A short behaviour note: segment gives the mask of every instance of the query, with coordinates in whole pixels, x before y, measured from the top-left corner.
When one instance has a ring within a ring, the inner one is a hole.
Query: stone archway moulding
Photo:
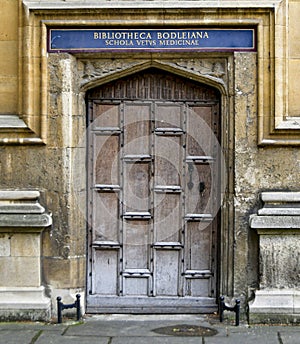
[[[237,2],[229,1],[211,1],[208,14],[206,1],[193,2],[193,9],[188,1],[179,2],[176,6],[173,2],[164,1],[160,8],[155,8],[155,1],[151,3],[151,9],[145,4],[132,3],[129,7],[129,2],[109,1],[100,2],[91,1],[87,4],[83,1],[39,1],[23,0],[23,26],[20,32],[20,61],[22,61],[20,72],[20,88],[19,115],[9,119],[10,125],[6,125],[5,130],[0,130],[0,142],[5,144],[39,144],[46,143],[47,137],[47,106],[48,84],[47,63],[48,57],[47,48],[47,28],[52,27],[84,26],[95,27],[144,27],[151,25],[166,27],[178,27],[182,26],[201,27],[208,25],[237,27],[246,26],[257,27],[258,91],[258,134],[257,141],[259,145],[300,145],[300,124],[297,117],[290,117],[288,113],[288,90],[287,86],[288,74],[288,39],[287,35],[288,7],[288,0],[262,1],[256,6],[255,2],[246,0]],[[131,6],[139,7],[139,11],[132,15]],[[174,8],[180,6],[180,15]],[[114,3],[118,10],[112,9]],[[91,13],[90,8],[95,9]],[[243,7],[243,11],[238,10]]]
[[[144,60],[128,61],[122,62],[122,59],[114,60],[116,59],[100,60],[96,59],[94,63],[89,59],[84,65],[84,78],[82,78],[80,84],[82,92],[108,82],[152,67],[171,72],[213,87],[217,88],[223,95],[227,95],[228,92],[226,67],[224,62],[224,58],[215,59],[214,63],[211,59],[181,59],[179,62],[173,59],[159,60],[154,60],[145,58]]]
[[[83,103],[87,91],[93,88],[153,67],[157,69],[166,71],[213,87],[220,91],[222,107],[221,111],[224,115],[224,119],[222,122],[222,132],[227,132],[231,122],[233,122],[233,110],[229,110],[228,99],[233,92],[232,85],[229,81],[232,77],[232,72],[233,60],[232,56],[196,58],[191,58],[183,57],[179,60],[174,57],[158,59],[154,60],[148,57],[143,58],[139,58],[133,61],[125,58],[102,58],[74,57],[67,54],[63,55],[59,73],[63,80],[71,80],[71,74],[75,76],[76,81],[72,82],[80,86],[79,103]],[[220,245],[220,254],[223,258],[220,264],[220,288],[225,295],[232,295],[233,291],[233,285],[232,276],[226,272],[233,271],[233,257],[231,253],[233,244],[233,237],[229,230],[231,227],[234,218],[230,206],[224,208],[221,218]],[[224,157],[225,158],[222,170],[222,179],[224,184],[228,189],[223,197],[227,204],[233,204],[232,196],[234,191],[230,189],[234,184],[226,179],[233,178],[227,174],[227,169],[233,169],[233,163],[232,158],[228,153],[229,141],[233,143],[233,138],[228,135],[223,135],[222,142],[222,146],[226,147]],[[49,64],[55,67],[58,57],[53,55],[53,59],[50,58]],[[74,94],[71,89],[72,80],[69,85],[70,92],[65,96],[70,99]],[[82,211],[86,203],[85,196],[82,192],[81,194],[83,198],[79,201],[83,206]],[[85,109],[80,109],[78,115],[84,116]],[[82,178],[82,172],[79,172],[78,179]],[[75,184],[80,186],[83,183],[77,182]],[[79,196],[80,190],[74,192]]]

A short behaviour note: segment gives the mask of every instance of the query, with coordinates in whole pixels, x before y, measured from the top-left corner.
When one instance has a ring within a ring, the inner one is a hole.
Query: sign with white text
[[[126,50],[137,51],[171,51],[175,50],[198,51],[255,51],[255,29],[162,29],[149,29],[145,30],[141,29],[79,29],[49,29],[48,36],[48,52],[89,52],[122,51]]]

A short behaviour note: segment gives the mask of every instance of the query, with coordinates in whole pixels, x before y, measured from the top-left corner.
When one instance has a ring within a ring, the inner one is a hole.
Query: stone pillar
[[[300,192],[263,192],[261,197],[264,204],[263,208],[259,210],[257,215],[250,216],[250,227],[256,230],[259,236],[260,264],[260,281],[259,290],[256,291],[254,301],[249,306],[249,317],[251,323],[291,323],[300,321]]]
[[[50,316],[51,306],[50,299],[45,296],[44,290],[41,279],[41,234],[44,229],[52,224],[52,218],[39,203],[38,199],[41,194],[37,191],[4,191],[0,190],[0,295],[0,320],[20,320],[24,319],[35,320],[49,320]]]

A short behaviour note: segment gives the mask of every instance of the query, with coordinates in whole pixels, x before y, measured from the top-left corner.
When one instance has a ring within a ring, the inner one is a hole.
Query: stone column
[[[250,216],[250,227],[256,230],[259,236],[260,264],[260,279],[259,290],[256,291],[254,301],[249,306],[249,315],[251,323],[257,323],[261,322],[270,323],[288,323],[300,321],[300,192],[263,192],[261,198],[264,203],[263,208],[259,210],[257,215]]]
[[[41,279],[41,234],[44,229],[52,224],[52,218],[39,203],[38,199],[41,194],[37,191],[4,191],[0,190],[0,295],[0,320],[20,320],[24,319],[37,320],[49,320],[51,313],[51,306],[50,299],[45,296],[44,290]]]

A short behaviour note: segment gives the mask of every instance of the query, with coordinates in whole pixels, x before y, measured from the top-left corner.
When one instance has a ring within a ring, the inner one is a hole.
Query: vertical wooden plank
[[[94,250],[93,274],[92,287],[92,293],[94,294],[113,295],[117,295],[118,285],[118,250]]]

